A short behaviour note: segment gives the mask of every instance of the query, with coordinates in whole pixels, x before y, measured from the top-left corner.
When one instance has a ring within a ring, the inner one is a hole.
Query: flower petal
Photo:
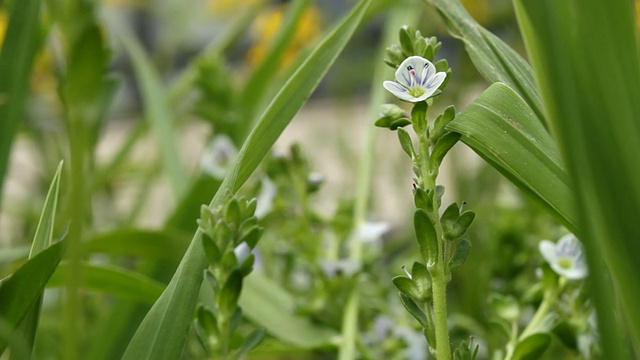
[[[402,62],[398,68],[395,73],[395,77],[397,82],[407,87],[413,86],[412,79],[411,70],[415,70],[416,78],[416,83],[420,83],[422,71],[427,64],[431,64],[428,60],[419,56],[412,56],[407,58]]]
[[[556,248],[554,243],[548,240],[542,240],[539,244],[539,250],[541,253],[544,259],[550,264],[554,264],[556,263],[558,258],[556,252]]]
[[[436,70],[435,65],[430,62],[427,61],[423,66],[421,73],[421,81],[419,81],[419,85],[426,87],[427,83],[431,81],[432,77],[436,74]]]
[[[386,89],[394,95],[400,99],[405,101],[412,102],[417,102],[422,100],[417,100],[414,96],[410,95],[407,88],[404,87],[400,84],[396,82],[390,81],[384,81],[383,85],[385,89]]]
[[[429,92],[432,88],[434,93],[442,84],[446,78],[446,73],[444,72],[437,72],[439,73],[435,73],[435,75],[428,80],[425,86]]]

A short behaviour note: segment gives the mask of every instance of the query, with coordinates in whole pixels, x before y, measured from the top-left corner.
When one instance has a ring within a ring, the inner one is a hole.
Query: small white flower
[[[585,278],[588,272],[583,254],[582,246],[579,240],[572,234],[568,234],[559,239],[557,244],[547,240],[542,240],[539,244],[539,249],[542,255],[556,273],[570,280],[577,280]]]
[[[390,229],[390,225],[385,222],[365,222],[358,226],[355,232],[355,238],[365,243],[374,243],[379,241],[385,233],[387,233]]]
[[[435,66],[428,60],[419,56],[411,56],[403,61],[396,71],[395,75],[396,81],[384,81],[383,86],[394,95],[400,99],[409,102],[419,102],[425,100],[433,95],[444,81],[446,77],[446,72],[436,72]]]
[[[238,152],[230,138],[225,135],[217,135],[212,140],[202,156],[200,166],[202,171],[217,179],[223,179],[237,156]]]
[[[234,254],[238,263],[238,264],[242,264],[248,258],[252,251],[250,247],[248,246],[246,242],[242,242],[234,248]]]

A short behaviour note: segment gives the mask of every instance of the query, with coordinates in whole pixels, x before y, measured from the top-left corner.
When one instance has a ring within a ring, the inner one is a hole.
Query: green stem
[[[555,288],[547,291],[545,291],[542,303],[541,303],[533,317],[521,334],[518,338],[518,340],[522,340],[529,336],[537,330],[541,322],[547,314],[548,314],[557,298],[560,291],[561,284],[559,288]]]
[[[435,193],[438,169],[431,169],[429,161],[429,154],[430,140],[426,134],[418,134],[419,144],[419,164],[422,174],[422,186],[433,191],[433,204],[429,216],[433,223],[438,241],[438,257],[434,268],[429,269],[432,277],[432,289],[434,316],[434,322],[436,341],[435,347],[436,351],[436,358],[439,360],[451,360],[450,342],[448,330],[447,316],[446,287],[448,280],[445,275],[446,263],[446,259],[444,255],[444,240],[442,236],[443,231],[439,218],[439,202]]]

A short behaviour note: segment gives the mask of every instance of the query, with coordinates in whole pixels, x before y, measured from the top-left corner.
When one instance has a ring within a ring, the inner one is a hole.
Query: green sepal
[[[429,211],[432,209],[433,199],[431,195],[432,191],[426,191],[421,188],[414,188],[414,203],[416,208],[421,209],[425,211]]]
[[[247,276],[252,272],[254,263],[255,263],[255,256],[254,254],[250,254],[239,266],[239,270],[241,271],[243,277]]]
[[[415,52],[414,45],[414,41],[413,37],[415,33],[415,29],[411,26],[404,25],[400,28],[399,33],[399,37],[400,45],[402,48],[405,57],[412,56]]]
[[[400,128],[404,127],[411,124],[412,123],[410,119],[406,118],[402,118],[394,120],[389,124],[389,129],[392,130],[396,130]]]
[[[243,214],[244,212],[244,218],[249,218],[253,217],[254,214],[257,207],[257,199],[255,198],[250,199],[252,200],[246,201],[246,203],[245,208]]]
[[[445,127],[454,119],[456,114],[455,112],[455,108],[453,105],[446,108],[443,113],[438,116],[433,123],[430,129],[430,135],[431,139],[437,139],[441,137],[445,132]]]
[[[220,292],[219,297],[218,303],[221,314],[224,314],[228,316],[233,314],[235,312],[242,287],[243,277],[241,272],[236,269],[231,272],[226,281]]]
[[[200,304],[196,311],[196,330],[197,334],[208,353],[217,347],[220,335],[215,314],[210,310]]]
[[[255,348],[262,342],[264,338],[266,333],[265,328],[259,327],[261,328],[256,329],[249,334],[238,349],[235,358],[240,359],[244,358],[249,352]]]
[[[427,329],[431,328],[425,313],[420,308],[414,301],[413,299],[402,293],[400,293],[400,298],[403,305],[408,312],[420,323],[423,328]]]
[[[240,226],[238,230],[239,235],[240,233],[240,238],[246,236],[248,232],[252,231],[254,227],[258,226],[258,220],[255,216],[251,216],[243,221]],[[239,241],[237,242],[241,242],[243,241]]]
[[[400,292],[414,299],[421,299],[421,294],[416,284],[412,280],[407,277],[403,276],[395,276],[392,280],[393,283]]]
[[[512,358],[514,360],[533,360],[540,359],[542,355],[546,350],[549,346],[551,342],[551,336],[545,333],[536,333],[518,342],[515,348]]]
[[[222,254],[220,250],[212,238],[205,232],[202,237],[202,245],[210,265],[219,264],[222,258]]]
[[[416,102],[411,112],[411,116],[414,129],[417,134],[421,135],[425,133],[427,129],[427,125],[426,114],[428,109],[428,105],[426,101]]]
[[[452,232],[458,219],[460,215],[458,204],[454,202],[446,208],[442,215],[440,220],[441,222],[444,237],[448,239],[454,239],[448,235]]]
[[[231,198],[233,199],[229,200],[225,208],[224,219],[227,224],[230,225],[234,224],[234,228],[236,228],[240,225],[242,214],[239,202],[236,198]]]
[[[430,167],[433,169],[438,169],[444,157],[451,149],[461,138],[461,134],[453,132],[448,132],[443,136],[438,139],[431,154],[429,161],[430,161]]]
[[[239,306],[237,306],[229,322],[230,326],[229,325],[230,334],[234,334],[242,322],[243,314],[242,308]]]
[[[500,319],[504,320],[508,323],[512,323],[518,320],[521,314],[521,310],[517,300],[513,296],[509,295],[504,296],[500,294],[495,293],[490,296],[490,304],[493,311]]]
[[[231,250],[229,251],[228,251],[223,255],[222,260],[220,264],[216,264],[219,268],[227,270],[230,269],[235,269],[238,265],[238,264],[235,253]]]
[[[221,251],[224,252],[227,248],[233,237],[232,231],[226,223],[220,220],[216,223],[211,235],[213,240]]]
[[[427,264],[427,268],[429,268],[437,263],[438,259],[438,241],[435,229],[433,224],[424,210],[418,209],[414,214],[414,227],[417,240],[419,244],[421,254],[424,260]]]
[[[220,285],[217,279],[213,273],[209,269],[205,269],[204,272],[204,277],[205,281],[209,284],[214,291],[214,292],[218,292],[220,287]]]
[[[428,46],[427,40],[423,37],[421,36],[417,36],[415,41],[414,42],[414,54],[420,56],[427,58],[424,56],[424,55],[427,50]],[[428,58],[426,59],[432,60],[432,58],[430,59]]]
[[[451,233],[454,239],[462,237],[466,232],[469,227],[472,223],[475,218],[475,213],[472,211],[464,211],[460,216],[455,223]]]
[[[392,44],[391,46],[387,47],[385,52],[386,56],[384,60],[386,64],[390,66],[395,69],[400,65],[405,58],[405,55],[403,54],[402,47],[398,44]]]
[[[437,72],[445,72],[450,69],[449,68],[448,62],[446,59],[443,59],[436,61],[434,64],[435,67]]]
[[[411,271],[412,276],[412,280],[416,285],[420,294],[419,300],[425,301],[429,300],[432,296],[431,287],[431,278],[426,265],[420,262],[414,262]]]
[[[408,132],[401,128],[397,130],[399,141],[402,148],[405,152],[411,159],[415,159],[415,151],[413,146],[413,142]]]
[[[471,248],[471,242],[467,239],[461,239],[458,243],[456,247],[455,251],[450,260],[449,265],[450,269],[458,267],[464,264],[470,252]]]
[[[241,242],[246,242],[250,249],[254,249],[254,248],[261,237],[264,231],[264,228],[259,226],[255,226],[250,229],[243,235],[241,236],[239,242],[238,240],[238,244],[243,243]]]

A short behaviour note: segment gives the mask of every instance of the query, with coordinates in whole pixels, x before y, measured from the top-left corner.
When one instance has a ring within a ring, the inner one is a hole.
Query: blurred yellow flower
[[[249,62],[253,65],[260,62],[266,54],[268,47],[284,20],[285,5],[279,5],[267,9],[256,18],[253,31],[253,46],[249,51],[247,57]],[[289,46],[283,55],[281,65],[286,65],[292,61],[300,50],[317,36],[321,30],[321,15],[320,11],[317,7],[312,5],[307,8],[299,20],[294,31],[294,36]]]
[[[207,0],[207,8],[215,14],[225,14],[237,12],[237,11],[257,4],[261,0],[246,0],[242,1],[232,0]]]
[[[7,17],[6,10],[4,9],[0,9],[0,46],[2,45],[4,40],[7,24]]]

